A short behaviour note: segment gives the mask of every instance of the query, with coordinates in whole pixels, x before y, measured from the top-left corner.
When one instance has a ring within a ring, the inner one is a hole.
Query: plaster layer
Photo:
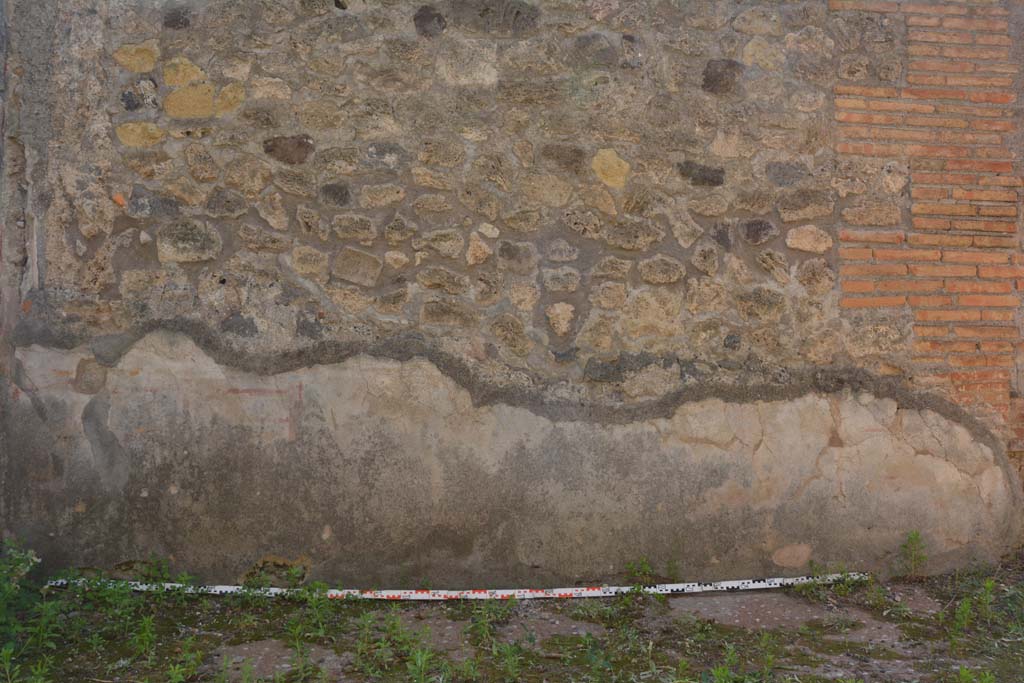
[[[928,409],[909,409],[867,393],[808,394],[797,399],[741,403],[709,399],[680,404],[667,416],[616,424],[552,419],[507,403],[475,404],[469,392],[425,359],[395,360],[359,355],[344,361],[261,376],[219,365],[184,335],[157,331],[136,342],[111,368],[100,366],[86,348],[62,351],[33,346],[19,349],[20,379],[31,392],[18,392],[2,427],[23,447],[7,464],[10,494],[4,511],[6,528],[31,537],[51,562],[103,565],[156,553],[211,580],[235,580],[263,556],[307,557],[315,576],[364,585],[434,586],[600,580],[617,576],[628,562],[647,555],[659,569],[674,563],[688,579],[733,578],[804,571],[808,559],[885,572],[908,529],[920,529],[927,539],[932,570],[997,558],[1017,532],[1018,486],[1004,459],[955,423]]]

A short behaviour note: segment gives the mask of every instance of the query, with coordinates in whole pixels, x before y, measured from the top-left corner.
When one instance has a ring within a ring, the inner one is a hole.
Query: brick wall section
[[[909,309],[913,319],[912,353],[916,380],[944,388],[958,401],[1004,425],[1024,424],[1024,405],[1011,405],[1015,358],[1021,343],[1018,312],[1024,281],[1024,263],[1018,241],[1018,212],[1021,181],[1013,139],[1017,129],[1017,81],[1020,68],[1013,56],[1006,3],[980,0],[938,3],[831,0],[831,9],[886,13],[903,24],[905,56],[901,82],[892,88],[840,84],[835,88],[836,148],[837,154],[882,157],[907,163],[910,170],[908,214],[889,222],[867,212],[844,211],[840,239],[842,306],[846,309]]]

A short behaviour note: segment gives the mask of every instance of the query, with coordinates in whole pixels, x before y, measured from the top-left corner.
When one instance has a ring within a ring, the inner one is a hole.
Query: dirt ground
[[[291,598],[265,598],[256,587],[240,595],[217,598],[172,594],[135,594],[100,579],[32,598],[19,614],[10,655],[0,659],[0,682],[93,681],[100,683],[187,682],[404,681],[442,683],[473,681],[727,683],[820,682],[1019,683],[1024,680],[1024,559],[1016,557],[997,567],[925,579],[878,582],[845,581],[828,587],[692,595],[662,599],[635,593],[611,599],[506,602],[396,603],[326,599],[323,585],[308,586]],[[655,576],[635,576],[639,585]],[[143,568],[143,578],[159,578]]]

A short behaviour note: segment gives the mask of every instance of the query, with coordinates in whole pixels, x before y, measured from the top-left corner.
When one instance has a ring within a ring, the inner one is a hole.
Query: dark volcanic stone
[[[736,91],[738,80],[745,68],[742,63],[730,59],[718,59],[707,61],[703,74],[702,89],[713,94],[726,94]]]
[[[176,199],[154,193],[141,185],[135,185],[132,191],[132,196],[126,207],[126,212],[130,217],[138,219],[154,218],[175,217],[179,215],[179,203]]]
[[[366,158],[369,165],[382,168],[394,169],[408,160],[409,154],[403,147],[395,143],[385,142],[375,142],[368,145],[366,153]]]
[[[808,175],[806,167],[801,164],[789,162],[768,162],[765,167],[766,175],[771,182],[778,186],[789,186],[798,182]]]
[[[443,15],[434,7],[430,5],[422,5],[416,12],[413,18],[415,28],[417,33],[422,36],[430,38],[440,35],[446,28],[447,22]]]
[[[550,160],[562,169],[575,175],[581,175],[584,169],[585,153],[583,149],[574,145],[553,143],[544,145],[541,150],[541,156],[546,159]]]
[[[677,169],[682,176],[687,179],[694,185],[715,187],[723,185],[725,181],[725,169],[708,166],[688,160],[677,164]]]
[[[166,28],[180,30],[189,28],[191,22],[190,17],[191,11],[186,7],[173,7],[164,14],[163,21],[163,26]]]
[[[126,90],[121,95],[121,100],[122,104],[127,111],[134,111],[140,109],[143,103],[142,99],[136,94],[130,90]]]
[[[344,183],[333,183],[325,185],[320,188],[320,194],[324,201],[335,206],[342,207],[348,205],[351,197],[350,189],[348,185]]]
[[[748,242],[755,245],[761,245],[778,235],[779,231],[777,227],[771,222],[763,219],[753,219],[743,223],[740,231],[744,239]]]
[[[304,163],[314,151],[314,145],[311,137],[307,135],[295,135],[270,138],[264,141],[263,148],[265,153],[280,162],[293,165]]]
[[[218,187],[209,196],[206,205],[206,213],[211,216],[220,217],[237,217],[245,214],[248,210],[248,201],[240,194],[233,191]]]
[[[537,25],[541,13],[538,8],[522,0],[453,0],[451,7],[451,15],[455,24],[486,33],[500,33],[518,35],[532,31]]]

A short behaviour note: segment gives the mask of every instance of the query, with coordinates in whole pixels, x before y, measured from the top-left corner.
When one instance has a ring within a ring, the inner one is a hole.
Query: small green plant
[[[33,551],[23,548],[20,543],[13,539],[4,540],[0,556],[0,642],[5,642],[13,638],[19,625],[17,613],[28,608],[33,601],[33,597],[24,588],[24,581],[27,575],[40,560]]]
[[[976,672],[962,666],[958,669],[955,681],[958,683],[996,683],[995,675],[989,672],[983,671]]]
[[[476,658],[469,658],[456,668],[455,673],[459,680],[473,682],[478,681],[482,678],[479,668],[479,664]]]
[[[522,649],[518,643],[495,643],[492,647],[492,654],[495,658],[497,667],[502,676],[503,681],[507,683],[512,683],[520,680],[523,662],[524,658]]]
[[[952,620],[948,628],[947,633],[951,648],[955,650],[973,623],[974,617],[974,608],[972,600],[968,597],[959,601],[954,611]]]
[[[635,562],[628,562],[626,566],[626,572],[629,583],[633,585],[648,586],[653,585],[657,583],[652,566],[647,558],[642,557]]]
[[[900,547],[900,565],[899,570],[907,577],[916,578],[920,576],[920,572],[927,560],[927,556],[925,552],[925,545],[920,532],[915,530],[910,532],[904,542]]]
[[[434,657],[433,653],[425,649],[417,649],[412,651],[406,664],[407,672],[412,683],[427,683],[429,674],[433,664]]]
[[[285,574],[286,584],[291,588],[298,588],[304,580],[306,572],[305,567],[298,565],[292,565],[287,568]]]
[[[470,639],[474,644],[488,646],[493,642],[496,634],[496,627],[509,621],[516,606],[516,602],[513,598],[509,600],[499,601],[488,600],[481,602],[474,607],[470,617],[470,622],[466,629]]]
[[[304,616],[308,624],[311,634],[318,638],[326,638],[331,609],[331,600],[328,596],[328,586],[320,582],[316,582],[301,590],[300,596],[304,603]]]
[[[582,639],[581,646],[584,651],[584,659],[587,664],[591,678],[594,680],[604,680],[612,669],[612,662],[608,655],[599,641],[587,632]]]
[[[185,683],[186,679],[186,670],[183,664],[172,664],[167,671],[167,679],[168,683]]]
[[[7,643],[0,652],[0,673],[4,675],[3,683],[16,683],[21,680],[21,668],[19,664],[14,661],[14,651],[15,647],[13,643]]]
[[[141,618],[136,625],[136,629],[130,639],[132,649],[136,657],[142,658],[150,656],[156,643],[156,637],[154,619],[153,615],[148,615]]]
[[[983,582],[975,598],[979,617],[989,624],[995,615],[994,611],[996,582],[994,578],[987,578]]]

